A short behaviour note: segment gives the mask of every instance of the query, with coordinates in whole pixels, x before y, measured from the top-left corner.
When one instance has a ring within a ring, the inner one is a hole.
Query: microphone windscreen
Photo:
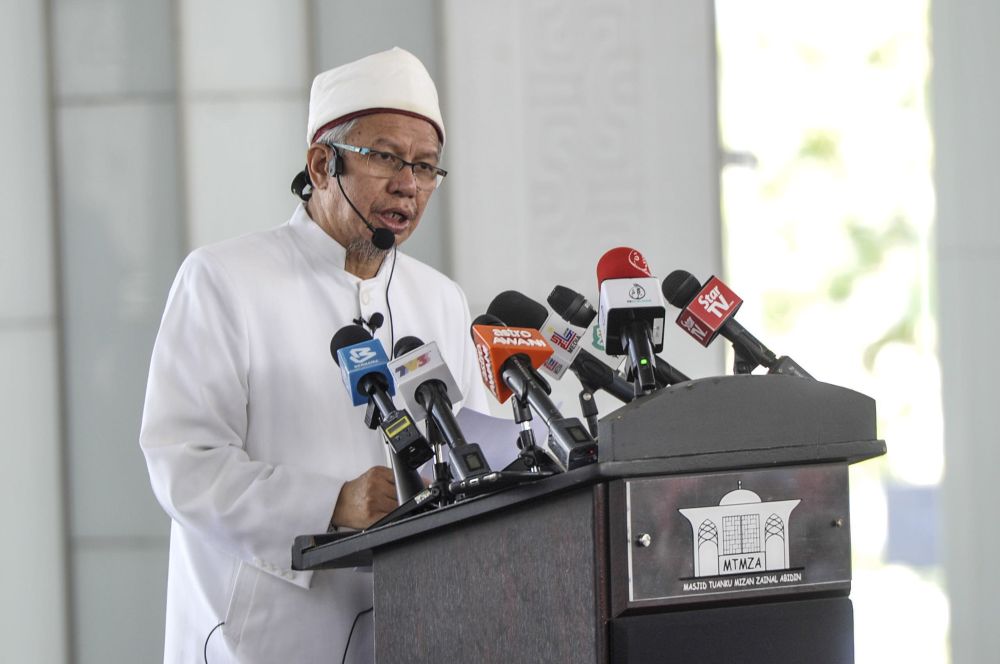
[[[485,313],[476,317],[471,324],[473,326],[477,325],[498,326],[506,326],[505,322],[496,316],[489,313]]]
[[[674,270],[664,279],[661,290],[664,296],[672,306],[683,309],[693,300],[701,288],[701,283],[690,273],[684,270]]]
[[[487,313],[494,316],[503,321],[509,326],[537,329],[541,328],[548,316],[548,312],[544,306],[517,291],[509,290],[501,293],[494,298],[487,309]]]
[[[420,338],[413,336],[405,336],[397,341],[393,349],[393,357],[398,358],[415,349],[425,344]]]
[[[642,254],[637,250],[627,247],[617,247],[606,252],[597,263],[597,275],[598,287],[607,279],[627,279],[652,277],[648,264]]]
[[[561,285],[556,285],[546,300],[554,312],[574,326],[585,328],[589,327],[597,313],[583,295]]]
[[[374,338],[364,328],[358,325],[348,325],[337,331],[331,340],[330,345],[330,350],[333,358],[339,367],[340,361],[337,352],[342,348],[366,341]]]
[[[391,231],[385,228],[375,228],[372,234],[372,242],[374,246],[381,250],[386,251],[393,247],[395,243],[395,236]]]

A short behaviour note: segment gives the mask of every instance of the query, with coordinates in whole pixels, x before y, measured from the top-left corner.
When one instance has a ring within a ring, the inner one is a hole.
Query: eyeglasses
[[[363,162],[368,174],[379,177],[392,177],[406,167],[410,167],[418,184],[418,188],[424,190],[436,188],[447,175],[447,171],[425,162],[409,162],[392,153],[369,148],[331,142],[327,145],[357,153],[365,158]]]

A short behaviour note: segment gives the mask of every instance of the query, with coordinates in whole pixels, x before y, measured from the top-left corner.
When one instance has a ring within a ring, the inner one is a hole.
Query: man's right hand
[[[357,529],[364,529],[383,517],[397,507],[396,493],[393,472],[389,467],[377,466],[369,469],[359,477],[344,483],[338,497],[331,521],[333,526]]]

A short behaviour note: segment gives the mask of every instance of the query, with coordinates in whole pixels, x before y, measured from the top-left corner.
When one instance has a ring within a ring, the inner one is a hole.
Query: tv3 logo
[[[377,353],[369,347],[353,348],[349,352],[349,357],[352,362],[356,364],[360,364],[374,359],[377,357]]]
[[[432,357],[430,351],[417,357],[402,365],[396,367],[395,371],[400,378],[406,375],[406,374],[430,363]]]

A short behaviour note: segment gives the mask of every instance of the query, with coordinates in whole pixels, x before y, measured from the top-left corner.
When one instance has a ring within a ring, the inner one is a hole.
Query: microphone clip
[[[379,312],[375,312],[369,317],[367,321],[360,316],[351,321],[355,324],[367,328],[374,337],[375,332],[384,324],[384,316]]]

